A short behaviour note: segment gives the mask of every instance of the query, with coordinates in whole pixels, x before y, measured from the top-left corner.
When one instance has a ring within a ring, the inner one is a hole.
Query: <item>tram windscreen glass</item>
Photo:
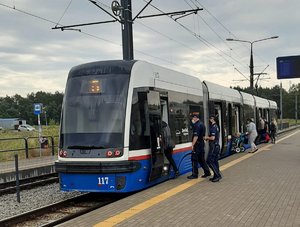
[[[125,120],[126,100],[128,89],[129,75],[121,74],[106,74],[104,75],[95,75],[69,78],[67,84],[63,106],[61,135],[64,146],[88,146],[111,147],[122,146]]]

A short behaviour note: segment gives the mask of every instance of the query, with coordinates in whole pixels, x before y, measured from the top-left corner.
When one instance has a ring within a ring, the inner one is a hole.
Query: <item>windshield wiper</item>
[[[66,148],[71,149],[78,149],[85,150],[100,149],[105,149],[105,147],[101,146],[87,146],[75,145],[73,146],[69,146]]]

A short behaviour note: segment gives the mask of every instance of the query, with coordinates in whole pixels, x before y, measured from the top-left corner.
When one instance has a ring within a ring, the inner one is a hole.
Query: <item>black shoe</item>
[[[176,178],[180,175],[179,171],[176,171],[175,174],[174,178]]]
[[[210,182],[211,181],[217,178],[218,177],[213,176],[215,177],[209,178]]]
[[[215,177],[215,176],[209,179],[210,181],[215,182],[213,181],[217,179],[221,180],[222,178],[221,174],[220,177]]]
[[[217,177],[219,178],[215,178],[210,181],[212,182],[219,182],[221,178]]]
[[[205,174],[201,176],[201,178],[205,178],[211,176],[211,174]]]
[[[190,179],[197,179],[199,177],[197,176],[191,175],[186,178]]]

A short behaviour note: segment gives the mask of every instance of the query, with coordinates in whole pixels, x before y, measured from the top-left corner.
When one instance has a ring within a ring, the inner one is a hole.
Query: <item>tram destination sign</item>
[[[296,56],[293,56],[277,57],[276,61],[277,65],[277,79],[287,79],[300,78],[300,55]]]

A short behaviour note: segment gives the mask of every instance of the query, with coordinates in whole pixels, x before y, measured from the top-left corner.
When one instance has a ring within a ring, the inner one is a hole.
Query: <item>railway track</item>
[[[57,173],[52,173],[54,174],[49,174],[36,177],[29,178],[20,180],[20,182],[19,186],[20,190],[30,189],[32,188],[41,186],[53,183],[55,183],[59,182],[59,179]],[[11,181],[13,182],[1,183],[0,186],[0,196],[7,194],[14,193],[17,191],[16,181]]]
[[[30,226],[30,227],[37,226],[41,226],[45,227],[48,226],[52,226],[60,224],[94,210],[106,205],[126,196],[127,195],[109,195],[105,194],[87,193],[67,200],[56,203],[30,211],[29,212],[14,216],[0,221],[0,226],[6,227],[11,226],[23,226],[21,227]]]

